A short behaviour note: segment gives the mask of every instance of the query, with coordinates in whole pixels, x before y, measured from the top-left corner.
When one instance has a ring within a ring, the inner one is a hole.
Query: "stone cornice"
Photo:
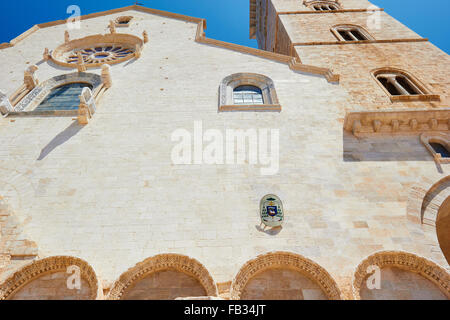
[[[411,39],[394,39],[372,40],[350,41],[334,41],[312,42],[304,42],[292,43],[291,45],[292,47],[299,46],[307,46],[328,45],[342,45],[359,44],[357,45],[366,44],[376,44],[393,43],[416,42],[427,42],[430,40],[427,38],[413,38]]]
[[[405,133],[418,134],[423,132],[436,131],[450,131],[450,108],[443,108],[441,109],[413,110],[399,111],[374,111],[352,112],[347,113],[344,124],[344,130],[351,132],[356,136],[368,134],[382,134]]]

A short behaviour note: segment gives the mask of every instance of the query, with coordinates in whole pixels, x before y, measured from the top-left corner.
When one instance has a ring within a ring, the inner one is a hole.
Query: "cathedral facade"
[[[80,21],[55,21],[37,25],[10,42],[0,45],[0,236],[0,299],[268,299],[450,299],[450,59],[447,54],[366,0],[311,1],[295,0],[250,0],[250,37],[258,40],[258,50],[206,37],[206,20],[137,6],[128,7],[82,16]]]

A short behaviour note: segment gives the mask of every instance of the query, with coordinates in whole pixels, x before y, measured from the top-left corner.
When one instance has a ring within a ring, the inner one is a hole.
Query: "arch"
[[[360,292],[364,281],[372,274],[367,272],[367,271],[370,266],[377,266],[381,269],[384,267],[393,267],[397,268],[418,274],[434,283],[449,300],[450,298],[450,274],[445,269],[433,262],[417,255],[402,251],[380,251],[369,256],[358,265],[353,275],[352,284],[352,291],[354,299],[361,300]]]
[[[122,274],[119,278],[113,285],[111,290],[108,296],[108,300],[120,300],[124,294],[126,289],[139,281],[149,275],[157,272],[169,270],[175,270],[181,272],[198,280],[205,290],[207,296],[218,296],[218,289],[212,277],[209,272],[201,263],[194,259],[183,255],[175,254],[161,254],[149,258],[139,263]]]
[[[450,194],[446,199],[441,205],[439,209],[436,224],[436,229],[438,241],[441,249],[449,265],[450,265]]]
[[[69,267],[76,266],[80,268],[80,275],[89,285],[91,294],[89,298],[93,300],[102,298],[101,287],[94,270],[86,261],[75,257],[67,256],[54,256],[34,261],[18,270],[3,282],[0,286],[0,300],[6,300],[11,298],[25,286],[43,276],[60,272],[66,273]],[[67,273],[67,277],[71,276]]]
[[[302,274],[319,285],[319,286],[328,298],[334,300],[340,300],[342,297],[341,292],[337,284],[330,274],[326,270],[316,263],[300,255],[288,252],[278,251],[280,252],[273,252],[261,255],[243,265],[233,280],[231,287],[231,299],[235,300],[239,300],[248,282],[254,277],[264,271],[277,268],[287,268],[298,272]]]
[[[281,111],[273,80],[266,76],[260,74],[250,73],[237,73],[226,77],[221,82],[219,90],[219,111],[231,111],[235,110],[246,111]],[[233,91],[240,86],[253,86],[258,88],[262,91],[263,99],[263,104],[257,105],[235,105],[233,99]]]
[[[420,182],[412,187],[408,196],[407,211],[408,219],[414,222],[428,225],[434,227],[436,226],[436,221],[438,217],[438,210],[442,205],[444,201],[450,194],[450,175],[447,176],[436,181],[432,181],[428,179],[424,179]]]
[[[359,25],[349,24],[336,24],[338,25],[334,25],[331,29],[331,31],[339,41],[362,41],[375,40],[375,38],[363,27]],[[346,40],[340,33],[341,30],[350,31],[357,30],[361,35],[365,37],[365,39],[358,39],[354,40],[354,39],[350,40]]]
[[[38,85],[15,107],[15,111],[20,112],[22,111],[27,112],[31,112],[50,94],[53,89],[69,84],[74,83],[85,83],[93,87],[92,91],[94,91],[102,84],[102,80],[101,76],[95,74],[89,73],[82,73],[77,72],[73,73],[56,76],[43,82]]]
[[[432,144],[436,143],[440,145],[447,150],[447,153],[450,152],[450,134],[445,133],[441,132],[437,132],[433,133],[424,133],[419,137],[422,143],[430,153],[433,157],[436,162],[441,163],[450,163],[450,157],[441,154],[437,152],[435,148]]]

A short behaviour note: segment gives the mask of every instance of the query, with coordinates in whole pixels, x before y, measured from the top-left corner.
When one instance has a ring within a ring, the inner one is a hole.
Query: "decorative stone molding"
[[[116,28],[115,23],[111,20],[110,20],[108,28],[109,28],[111,34],[115,34],[116,32]]]
[[[95,102],[95,98],[91,90],[87,87],[84,87],[80,96],[80,104],[78,110],[78,124],[83,125],[89,124],[88,123],[89,119],[93,116],[96,110]]]
[[[120,277],[114,284],[107,298],[109,300],[120,300],[126,289],[143,278],[152,273],[165,270],[172,269],[182,272],[197,279],[204,288],[206,292],[206,296],[218,296],[218,289],[213,279],[208,271],[201,263],[194,259],[189,257],[177,254],[161,254],[147,259],[139,263],[134,267],[123,273]]]
[[[402,111],[364,111],[348,112],[345,117],[344,130],[351,132],[357,137],[366,135],[381,134],[394,134],[398,133],[403,134],[419,134],[424,132],[437,131],[450,131],[450,108],[437,109]]]
[[[273,81],[269,78],[263,75],[251,73],[238,73],[229,76],[222,80],[219,91],[220,91],[219,95],[220,99],[219,104],[219,111],[276,111],[280,112],[281,110]],[[233,92],[236,87],[247,85],[258,87],[262,92],[264,104],[260,105],[234,105],[233,100]]]
[[[13,115],[17,113],[24,112],[32,112],[46,97],[50,93],[52,89],[66,84],[79,82],[83,83],[87,83],[91,85],[94,91],[98,87],[102,84],[102,78],[96,74],[86,73],[72,73],[54,77],[48,80],[41,83],[37,86],[18,104],[15,107],[14,113],[9,113]]]
[[[50,56],[49,49],[47,48],[44,49],[43,57],[44,61],[48,61],[49,60],[51,55]]]
[[[390,67],[386,67],[382,68],[379,68],[371,71],[372,76],[386,94],[386,95],[390,97],[391,102],[397,102],[420,101],[440,101],[440,96],[438,95],[432,94],[425,84],[424,84],[411,74],[404,70],[398,68]],[[386,74],[399,75],[403,76],[411,82],[422,94],[408,95],[392,95],[381,83],[377,77],[381,74]]]
[[[448,150],[450,150],[450,133],[437,132],[433,133],[425,133],[421,134],[420,139],[422,143],[434,158],[435,162],[439,164],[444,163],[450,163],[450,158],[442,158],[440,154],[436,153],[430,144],[435,142],[441,144]],[[430,126],[437,128],[438,124],[436,122],[430,122]],[[436,120],[435,118],[431,120]]]
[[[0,300],[6,300],[11,297],[25,285],[46,274],[60,272],[66,272],[68,267],[73,266],[78,266],[80,269],[81,277],[88,282],[91,290],[91,299],[93,300],[102,298],[101,287],[93,268],[85,261],[75,257],[65,256],[55,256],[40,260],[36,260],[17,271],[7,279],[0,285]]]
[[[117,18],[116,18],[114,22],[115,23],[115,27],[129,27],[130,25],[130,23],[133,18],[133,16],[121,16]]]
[[[407,218],[412,222],[436,227],[436,223],[438,216],[439,209],[442,205],[446,198],[450,196],[450,175],[436,181],[432,181],[428,179],[420,181],[410,189],[407,202]]]
[[[143,39],[144,43],[148,43],[149,39],[149,37],[147,31],[143,31]]]
[[[422,257],[411,253],[400,251],[381,251],[369,256],[359,264],[353,276],[352,285],[353,296],[355,300],[361,300],[360,291],[364,281],[371,275],[367,273],[369,266],[377,266],[381,269],[384,267],[396,267],[401,269],[419,274],[436,284],[443,293],[450,299],[450,275],[446,270],[435,263]]]
[[[81,53],[82,59],[87,68],[99,67],[104,64],[117,64],[131,59],[137,57],[136,52],[141,52],[144,42],[142,39],[133,35],[114,33],[103,35],[94,35],[75,40],[62,44],[51,53],[51,60],[58,65],[69,68],[75,68],[81,63],[79,53]]]
[[[231,300],[239,300],[249,280],[261,272],[269,269],[282,267],[292,269],[301,273],[317,283],[329,299],[334,300],[341,300],[342,298],[341,292],[336,282],[326,270],[316,263],[300,255],[288,252],[283,252],[273,252],[261,255],[254,259],[249,261],[243,265],[233,280],[231,288]]]
[[[0,112],[2,115],[6,115],[13,111],[14,109],[10,101],[6,95],[5,93],[0,92]]]
[[[102,81],[105,88],[109,88],[112,87],[112,81],[110,69],[110,66],[105,64],[106,65],[102,65],[101,70],[102,68],[101,75]]]

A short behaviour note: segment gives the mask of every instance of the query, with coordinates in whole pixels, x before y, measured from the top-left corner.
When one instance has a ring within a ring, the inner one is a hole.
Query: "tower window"
[[[315,1],[308,6],[316,11],[335,11],[340,9],[339,5],[331,1]]]
[[[243,85],[234,89],[233,94],[233,100],[235,105],[255,105],[264,104],[263,99],[262,91],[260,88],[253,86]]]
[[[45,111],[68,110],[77,110],[81,101],[79,97],[84,87],[88,87],[92,90],[92,85],[85,83],[72,83],[64,85],[52,89],[48,95],[40,104],[35,110],[38,111]]]
[[[339,25],[341,26],[336,26],[332,28],[332,31],[340,41],[358,41],[373,40],[373,37],[370,36],[368,32],[367,32],[362,28],[358,26],[350,25]]]
[[[377,79],[390,94],[394,96],[403,95],[420,95],[424,94],[408,77],[402,74],[388,73],[381,73],[376,76]]]
[[[441,157],[444,158],[449,158],[450,160],[450,152],[443,144],[435,142],[429,142],[430,146],[432,147],[435,152],[441,154]]]

